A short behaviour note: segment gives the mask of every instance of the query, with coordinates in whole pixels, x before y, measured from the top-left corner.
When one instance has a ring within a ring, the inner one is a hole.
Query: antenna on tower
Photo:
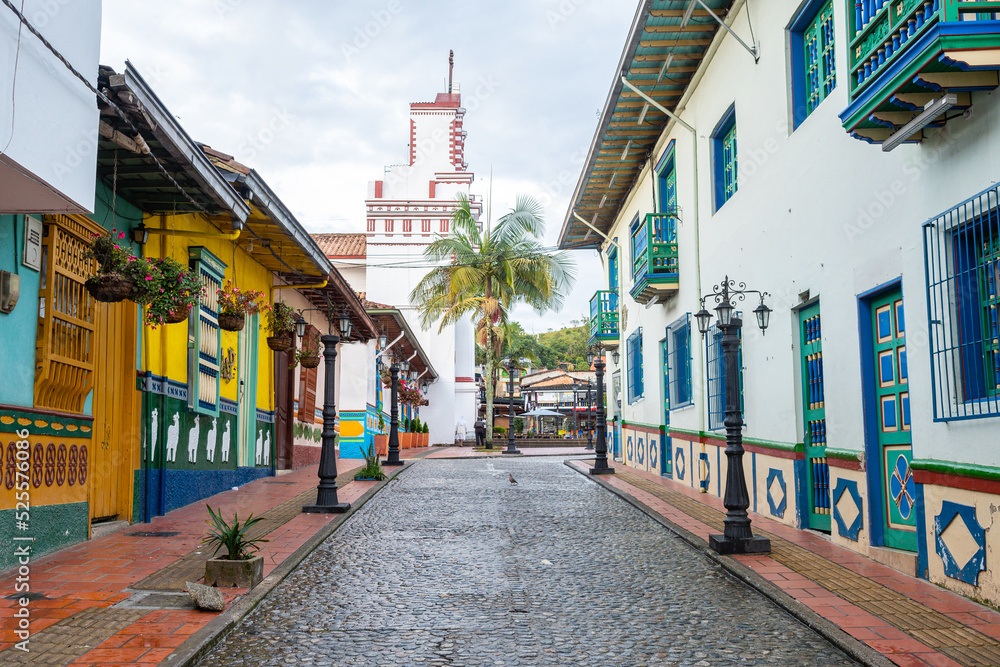
[[[448,94],[452,94],[453,90],[453,86],[452,82],[453,78],[454,54],[454,50],[450,50],[449,55],[449,66],[448,89]]]

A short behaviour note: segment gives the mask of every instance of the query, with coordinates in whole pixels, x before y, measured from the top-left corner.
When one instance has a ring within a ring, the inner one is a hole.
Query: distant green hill
[[[543,367],[554,368],[560,363],[565,362],[572,363],[575,369],[582,370],[589,368],[586,359],[589,330],[587,326],[582,325],[544,333],[538,335],[539,351],[539,361]]]

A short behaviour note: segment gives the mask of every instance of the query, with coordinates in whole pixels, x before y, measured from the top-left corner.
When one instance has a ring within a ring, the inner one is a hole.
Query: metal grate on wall
[[[1000,415],[1000,186],[993,186],[925,223],[923,227],[926,278],[928,294],[929,341],[935,421],[944,421],[978,418]]]

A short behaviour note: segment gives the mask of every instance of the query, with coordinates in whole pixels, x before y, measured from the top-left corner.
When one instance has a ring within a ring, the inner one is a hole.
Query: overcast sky
[[[310,232],[364,232],[367,182],[382,178],[384,166],[407,160],[409,102],[431,101],[446,88],[448,50],[455,50],[455,80],[461,84],[468,133],[466,158],[476,177],[472,192],[488,197],[491,170],[494,219],[508,209],[518,193],[532,194],[546,203],[547,243],[554,246],[637,5],[634,0],[508,0],[504,2],[387,0],[374,2],[314,0],[179,0],[151,2],[104,0],[101,62],[121,72],[129,59],[191,136],[256,169]],[[558,327],[587,313],[590,295],[601,286],[600,260],[594,251],[576,251],[578,282],[561,313],[539,316],[522,307],[514,317],[536,333]]]

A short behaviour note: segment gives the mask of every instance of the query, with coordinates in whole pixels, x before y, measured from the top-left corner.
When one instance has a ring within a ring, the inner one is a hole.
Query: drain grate
[[[134,531],[136,532],[125,533],[126,536],[143,537],[171,537],[179,535],[180,531]]]

